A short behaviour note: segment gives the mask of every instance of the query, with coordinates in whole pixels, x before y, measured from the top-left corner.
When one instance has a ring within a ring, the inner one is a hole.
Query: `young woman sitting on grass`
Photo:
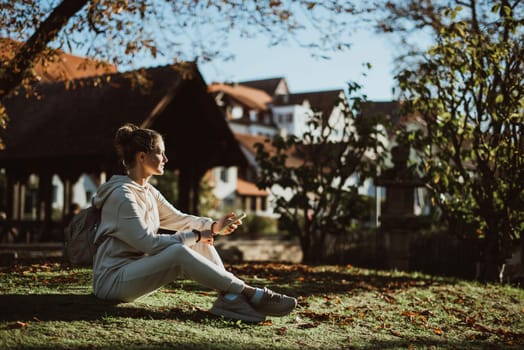
[[[98,248],[93,263],[93,286],[95,295],[102,299],[128,302],[151,293],[178,278],[187,276],[204,286],[219,291],[218,297],[210,310],[211,314],[252,322],[261,322],[268,316],[283,316],[289,314],[298,305],[295,298],[276,293],[267,288],[254,288],[225,269],[221,259],[213,245],[214,236],[224,228],[223,234],[231,234],[241,223],[240,219],[229,226],[232,215],[227,215],[214,222],[211,218],[193,216],[181,212],[168,202],[159,191],[149,183],[151,176],[164,174],[164,166],[168,161],[162,136],[154,130],[141,128],[127,123],[116,131],[115,147],[127,171],[127,175],[115,175],[98,189],[93,201],[94,205],[102,209],[101,222],[96,235],[107,237]],[[161,234],[160,229],[176,231],[176,234]]]

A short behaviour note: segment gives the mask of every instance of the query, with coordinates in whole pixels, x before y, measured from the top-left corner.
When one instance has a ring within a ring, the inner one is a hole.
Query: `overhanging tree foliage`
[[[353,1],[327,0],[321,2],[298,0],[284,2],[273,0],[252,1],[236,0],[207,1],[184,0],[177,1],[163,0],[0,0],[0,37],[9,37],[25,44],[11,55],[0,55],[0,100],[18,86],[28,87],[36,80],[31,69],[37,60],[48,63],[56,54],[56,50],[75,51],[88,57],[120,66],[132,65],[133,60],[149,57],[163,57],[166,63],[193,61],[197,56],[201,60],[232,57],[227,52],[228,41],[237,33],[242,37],[250,37],[261,34],[269,38],[271,46],[291,41],[311,49],[312,54],[329,55],[330,51],[347,49],[352,26],[348,24],[360,13],[367,10],[358,8]],[[6,128],[8,117],[0,103],[0,126]],[[304,37],[299,34],[307,30],[318,35]]]
[[[300,239],[304,263],[321,263],[325,257],[327,239],[329,235],[344,235],[350,230],[352,220],[361,218],[368,209],[358,193],[358,187],[368,178],[374,175],[377,166],[382,160],[384,135],[378,119],[371,116],[365,118],[360,115],[360,107],[364,99],[360,97],[352,97],[349,104],[345,98],[339,101],[342,113],[342,124],[336,124],[326,116],[316,113],[310,117],[307,131],[302,137],[292,136],[284,137],[277,135],[263,144],[256,144],[259,169],[257,184],[260,188],[269,188],[275,197],[275,212],[279,214],[281,227]],[[360,88],[357,84],[350,84],[349,88],[351,95]],[[299,163],[289,164],[290,157],[299,158]],[[340,137],[339,141],[332,141],[335,135]]]
[[[522,137],[524,124],[524,22],[521,1],[494,1],[491,14],[480,22],[474,1],[467,8],[457,7],[441,13],[444,25],[439,30],[436,44],[425,55],[421,63],[415,68],[403,71],[398,78],[411,111],[419,115],[424,121],[424,129],[417,132],[411,132],[407,138],[420,157],[418,168],[429,179],[428,186],[433,200],[441,209],[452,231],[464,237],[477,238],[482,242],[482,255],[486,269],[482,277],[494,279],[505,260],[514,249],[515,242],[524,231],[524,142]]]

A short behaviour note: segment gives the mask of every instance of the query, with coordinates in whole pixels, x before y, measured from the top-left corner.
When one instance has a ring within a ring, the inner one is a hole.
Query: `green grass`
[[[231,270],[254,285],[265,285],[299,298],[299,307],[291,315],[280,318],[269,318],[262,324],[251,324],[222,319],[206,313],[217,294],[186,280],[176,281],[153,294],[132,303],[115,304],[98,300],[91,293],[91,270],[72,268],[55,262],[25,263],[0,272],[0,348],[51,349],[94,349],[102,348],[139,349],[162,348],[193,349],[495,349],[524,349],[524,290],[508,286],[470,282],[411,273],[378,271],[349,267],[255,263],[232,265]]]

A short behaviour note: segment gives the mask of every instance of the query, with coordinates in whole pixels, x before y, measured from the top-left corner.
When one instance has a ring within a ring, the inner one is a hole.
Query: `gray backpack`
[[[96,249],[103,241],[102,236],[95,242],[96,233],[100,223],[101,217],[101,210],[92,205],[90,207],[83,209],[73,217],[68,225],[64,230],[65,238],[65,249],[66,257],[71,264],[81,266],[92,265],[94,256]]]

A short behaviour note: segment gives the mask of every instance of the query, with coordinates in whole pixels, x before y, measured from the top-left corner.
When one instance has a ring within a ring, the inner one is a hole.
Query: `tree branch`
[[[8,94],[19,85],[27,73],[28,69],[32,67],[35,59],[57,35],[60,30],[64,27],[71,17],[81,9],[89,0],[64,0],[61,4],[57,6],[49,16],[20,49],[15,56],[7,65],[1,74],[0,79],[0,100]]]

